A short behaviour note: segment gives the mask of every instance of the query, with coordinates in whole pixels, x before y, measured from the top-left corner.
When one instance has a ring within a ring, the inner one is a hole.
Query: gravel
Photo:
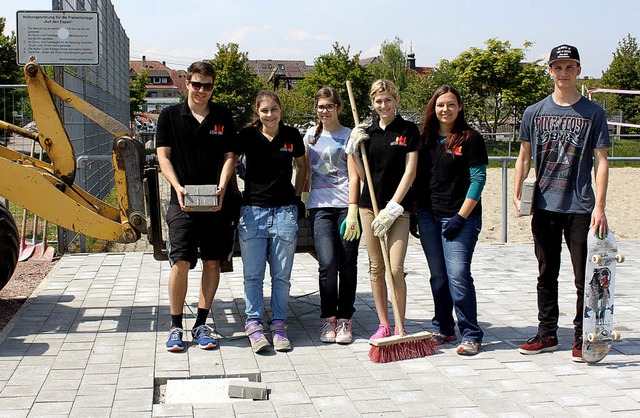
[[[29,260],[18,263],[11,279],[0,292],[0,331],[2,330],[47,275],[54,267],[58,261],[58,258],[53,261],[39,261]]]

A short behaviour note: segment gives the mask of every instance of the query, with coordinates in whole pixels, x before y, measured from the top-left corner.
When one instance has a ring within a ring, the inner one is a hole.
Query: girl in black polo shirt
[[[456,341],[455,324],[452,314],[454,306],[462,341],[456,351],[460,355],[474,355],[479,351],[484,333],[478,324],[476,294],[470,267],[474,250],[482,224],[482,211],[480,199],[486,178],[487,153],[483,137],[469,126],[465,120],[462,100],[458,92],[451,86],[441,86],[432,96],[427,106],[423,134],[424,146],[420,153],[417,177],[413,187],[416,194],[418,227],[422,246],[428,261],[431,274],[430,282],[434,299],[435,313],[432,323],[435,329],[434,338],[437,344]]]
[[[378,80],[371,86],[370,95],[375,114],[371,126],[365,127],[359,125],[354,128],[346,152],[357,154],[358,145],[363,139],[368,158],[375,196],[381,212],[374,218],[370,191],[366,182],[361,195],[359,212],[362,223],[362,237],[368,250],[371,286],[380,323],[378,329],[370,339],[376,339],[391,336],[392,332],[389,322],[387,287],[385,281],[385,267],[379,237],[386,236],[398,308],[401,318],[395,318],[396,335],[404,326],[404,319],[406,308],[406,287],[404,277],[404,262],[408,243],[409,229],[409,211],[412,207],[411,184],[415,178],[420,140],[419,130],[414,123],[404,120],[397,112],[399,97],[396,86],[389,80]],[[360,167],[358,177],[365,178]],[[356,157],[354,160],[361,165]]]
[[[257,95],[255,110],[257,118],[253,125],[240,131],[238,138],[239,148],[237,154],[246,154],[246,164],[244,201],[238,226],[238,233],[243,264],[245,298],[247,319],[245,329],[254,351],[258,353],[270,345],[263,334],[264,307],[263,286],[266,263],[269,262],[272,280],[271,291],[271,307],[272,317],[270,323],[274,347],[278,352],[292,349],[287,337],[285,324],[290,286],[290,278],[297,241],[297,219],[305,210],[299,199],[307,176],[307,168],[304,143],[298,130],[281,123],[281,102],[273,91],[263,91]],[[291,182],[294,159],[297,167],[294,187]]]

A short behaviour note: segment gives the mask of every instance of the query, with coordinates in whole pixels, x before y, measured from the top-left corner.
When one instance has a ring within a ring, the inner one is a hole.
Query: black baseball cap
[[[550,55],[548,63],[550,65],[554,62],[560,60],[569,60],[574,61],[580,64],[580,58],[579,53],[577,48],[573,46],[564,44],[556,47],[552,49]]]

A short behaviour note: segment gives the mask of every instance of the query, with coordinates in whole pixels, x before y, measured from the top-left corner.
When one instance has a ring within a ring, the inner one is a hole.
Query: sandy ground
[[[637,207],[640,202],[640,187],[638,187],[638,176],[640,176],[640,168],[611,168],[607,199],[606,213],[610,227],[615,234],[617,239],[640,239],[640,212]],[[487,182],[482,196],[483,208],[483,227],[480,237],[480,242],[498,243],[502,242],[502,170],[498,168],[489,168],[487,172]],[[531,217],[518,218],[515,214],[515,210],[512,202],[514,169],[508,169],[509,178],[507,186],[508,195],[507,206],[507,242],[532,242],[530,225]]]

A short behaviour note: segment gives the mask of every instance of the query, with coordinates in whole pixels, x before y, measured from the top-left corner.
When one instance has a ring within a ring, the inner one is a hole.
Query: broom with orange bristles
[[[383,363],[423,357],[436,353],[435,344],[431,340],[432,334],[428,332],[422,332],[409,335],[405,335],[404,327],[398,327],[399,335],[392,336],[369,341],[370,345],[369,357],[372,362]],[[394,319],[397,325],[403,323],[396,300],[395,285],[385,236],[379,237],[385,266],[386,278],[393,310]],[[373,208],[374,216],[378,215],[379,211],[374,191],[373,184],[364,143],[360,143],[360,152]],[[347,80],[346,84],[355,124],[360,124],[351,82]]]

